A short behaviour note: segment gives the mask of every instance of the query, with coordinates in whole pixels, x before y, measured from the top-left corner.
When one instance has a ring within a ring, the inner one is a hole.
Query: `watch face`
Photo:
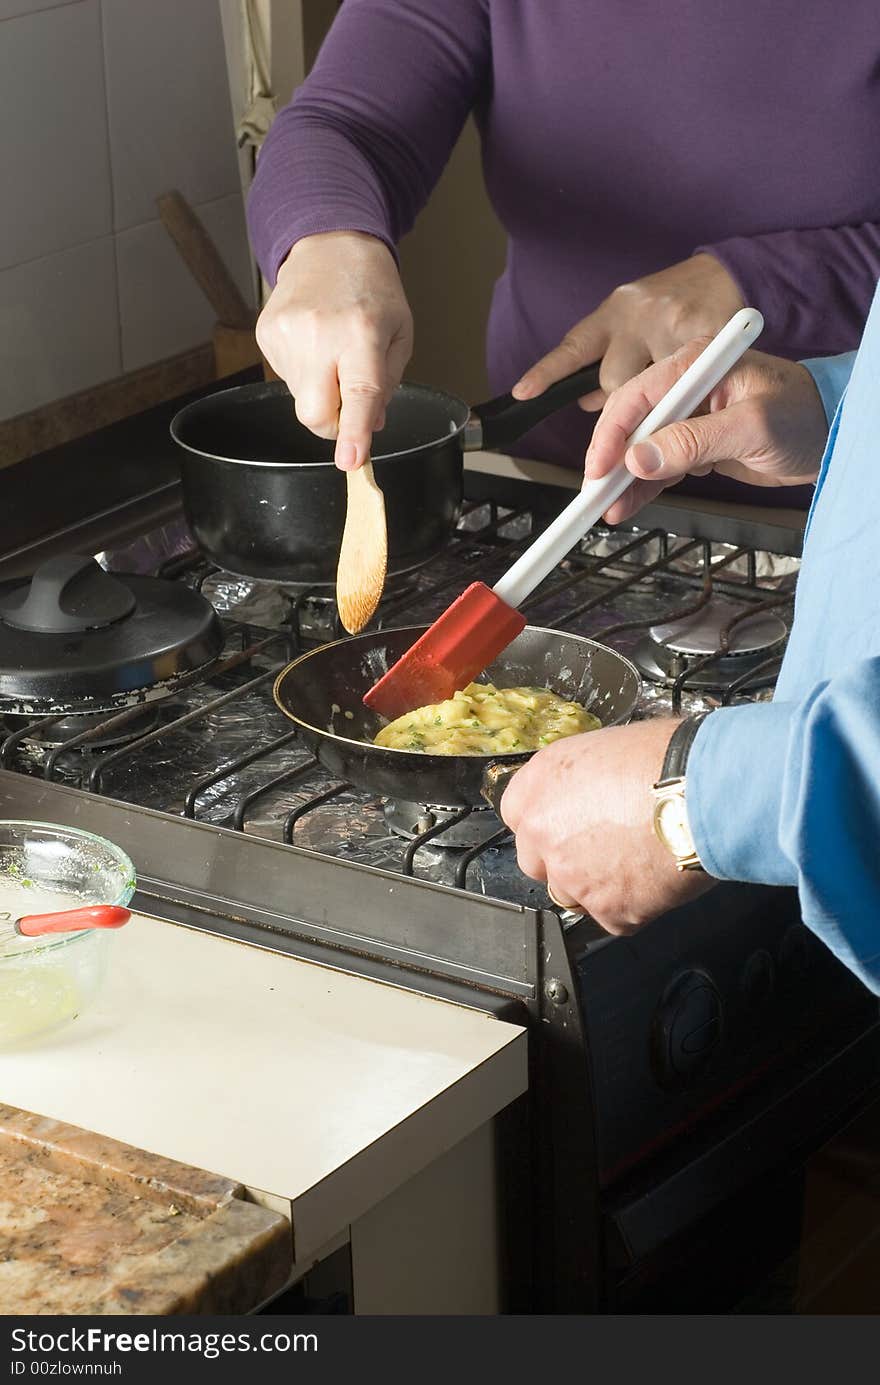
[[[664,799],[657,804],[655,822],[658,834],[666,846],[677,858],[688,857],[694,850],[693,840],[688,825],[683,797],[677,794]]]

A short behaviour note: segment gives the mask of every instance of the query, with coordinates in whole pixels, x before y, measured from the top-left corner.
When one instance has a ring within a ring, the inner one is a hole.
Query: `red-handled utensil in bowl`
[[[28,937],[37,937],[51,934],[79,932],[92,929],[118,929],[131,919],[131,912],[122,906],[110,905],[92,905],[69,910],[47,912],[42,914],[25,915],[13,920],[9,914],[0,914],[0,924],[9,927],[0,926],[0,936],[7,933]]]

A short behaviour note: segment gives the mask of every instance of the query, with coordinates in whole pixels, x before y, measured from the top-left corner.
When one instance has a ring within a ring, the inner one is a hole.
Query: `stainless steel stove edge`
[[[289,940],[356,956],[371,956],[424,977],[435,976],[527,1001],[535,1000],[542,915],[536,910],[334,858],[270,840],[144,808],[7,771],[0,771],[0,816],[75,825],[111,839],[127,851],[135,862],[143,907],[154,914],[236,937],[246,928],[247,940],[288,951]]]

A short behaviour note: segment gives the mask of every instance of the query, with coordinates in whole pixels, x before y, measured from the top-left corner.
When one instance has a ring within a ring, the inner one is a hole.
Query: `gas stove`
[[[304,746],[271,698],[276,674],[299,652],[342,633],[328,592],[253,583],[215,569],[191,546],[180,513],[173,452],[165,431],[176,402],[7,473],[9,491],[41,485],[54,502],[38,531],[0,534],[0,613],[26,606],[26,579],[54,554],[89,553],[127,591],[143,583],[189,612],[194,640],[177,641],[179,666],[126,681],[134,695],[109,700],[87,684],[84,652],[69,695],[33,704],[0,678],[0,815],[75,823],[113,838],[136,859],[143,911],[518,1019],[531,1026],[533,1092],[505,1145],[511,1185],[519,1187],[517,1303],[553,1311],[724,1308],[744,1288],[733,1268],[754,1265],[756,1228],[768,1245],[767,1197],[775,1209],[794,1195],[803,1159],[869,1099],[880,1071],[877,1001],[802,927],[795,892],[727,884],[628,938],[609,938],[589,918],[556,910],[541,886],[521,876],[509,833],[491,811],[385,801],[330,777]],[[594,530],[526,604],[528,623],[597,638],[630,658],[643,676],[637,718],[771,697],[791,618],[800,544],[798,523],[686,504],[656,503],[641,514],[638,528]],[[476,575],[491,583],[567,500],[571,478],[477,454],[459,527],[444,554],[387,591],[374,623],[386,628],[430,621]],[[730,1261],[722,1271],[714,1250],[723,1235]]]
[[[224,623],[213,660],[178,675],[141,688],[132,707],[116,707],[102,685],[115,670],[104,657],[109,625],[65,655],[68,686],[41,703],[27,697],[38,678],[20,667],[30,650],[20,629],[5,626],[0,596],[0,630],[17,643],[19,667],[7,693],[0,677],[0,715],[8,733],[0,741],[0,764],[130,803],[320,851],[324,854],[533,907],[551,907],[546,891],[520,874],[509,834],[491,810],[378,799],[330,777],[301,743],[272,701],[273,678],[298,651],[342,635],[333,598],[319,589],[286,589],[223,574],[186,545],[186,535],[176,525],[97,556],[121,592],[150,582],[150,617],[161,590],[166,609],[176,611],[164,644],[174,650],[180,625],[205,639],[210,616],[191,610],[197,601]],[[620,534],[595,530],[525,606],[530,623],[599,638],[633,659],[645,677],[637,717],[702,708],[769,692],[783,650],[798,563],[762,558],[740,547],[646,528]],[[467,503],[459,529],[442,558],[387,593],[373,624],[383,629],[434,618],[475,573],[493,581],[530,541],[540,520],[530,508],[476,500]],[[40,570],[32,587],[44,591],[55,570],[73,560],[53,559]],[[6,599],[17,608],[34,602],[25,583]],[[144,652],[129,656],[140,670],[126,685],[143,683]],[[93,650],[95,687],[88,688],[88,662]],[[123,575],[147,564],[150,574]],[[184,548],[163,561],[162,552]]]

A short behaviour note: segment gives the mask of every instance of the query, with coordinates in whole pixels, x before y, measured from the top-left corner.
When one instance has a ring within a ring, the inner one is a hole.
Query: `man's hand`
[[[608,395],[652,362],[661,360],[698,334],[714,335],[744,304],[739,288],[723,266],[711,255],[700,254],[657,273],[616,288],[597,309],[570,329],[560,344],[529,369],[513,388],[514,397],[525,400],[543,392],[548,386],[584,365],[601,359],[600,378],[601,389],[582,398],[580,406],[589,411],[600,410]]]
[[[279,271],[277,282],[259,318],[256,331],[258,344],[271,367],[287,384],[294,398],[297,418],[320,438],[336,438],[335,461],[344,470],[354,469],[368,458],[372,434],[383,426],[385,408],[402,375],[413,349],[412,318],[396,265],[387,247],[375,237],[349,231],[308,236],[296,243]]]
[[[687,474],[703,475],[714,471],[757,486],[772,487],[809,484],[816,478],[827,438],[827,423],[823,405],[813,378],[804,366],[755,351],[748,351],[705,401],[700,415],[658,430],[650,439],[626,450],[626,439],[708,344],[710,338],[698,338],[612,393],[597,423],[585,459],[587,478],[604,477],[622,458],[635,479],[629,490],[605,513],[610,524],[619,524]]]
[[[560,740],[537,753],[513,778],[500,803],[502,820],[515,832],[518,862],[525,875],[547,883],[560,904],[582,908],[610,933],[623,934],[707,891],[715,882],[700,872],[678,872],[674,859],[654,835],[651,788],[659,778],[668,743],[677,722],[669,719],[653,719],[621,727],[607,728]]]

